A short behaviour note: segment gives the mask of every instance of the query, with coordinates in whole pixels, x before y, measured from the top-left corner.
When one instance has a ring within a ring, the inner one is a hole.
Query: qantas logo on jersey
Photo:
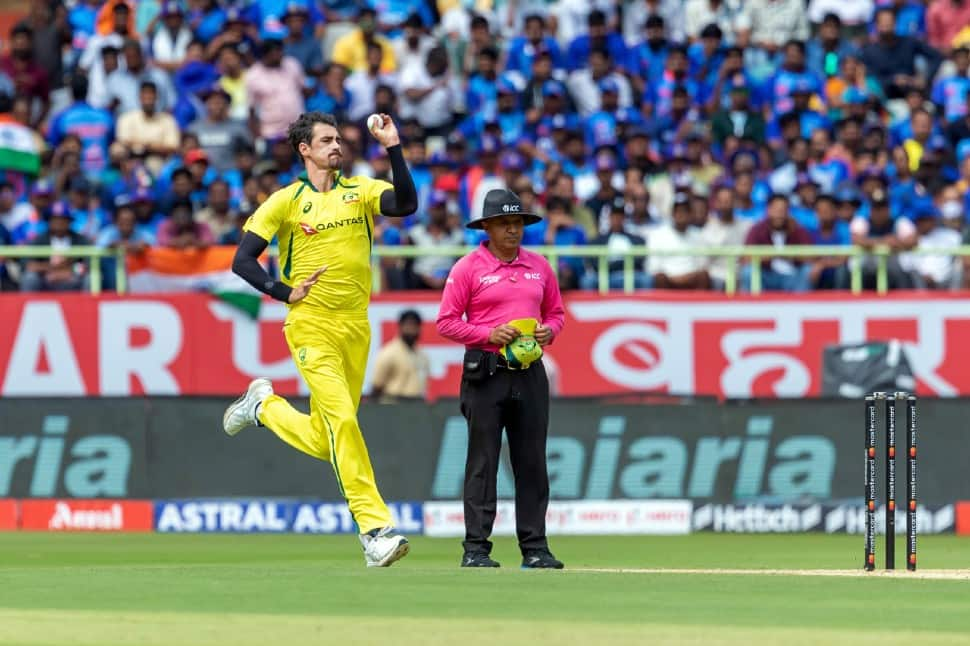
[[[364,217],[351,217],[324,223],[320,223],[313,225],[301,221],[299,225],[302,230],[307,236],[314,235],[323,231],[347,226],[364,224]]]

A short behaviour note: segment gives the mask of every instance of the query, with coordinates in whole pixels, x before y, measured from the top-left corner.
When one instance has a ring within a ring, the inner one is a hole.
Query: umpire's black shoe
[[[564,564],[553,556],[550,551],[537,549],[538,550],[530,550],[523,553],[522,569],[564,569]]]
[[[461,563],[461,567],[478,568],[496,568],[501,567],[499,563],[491,558],[490,555],[484,552],[466,552],[463,556]]]

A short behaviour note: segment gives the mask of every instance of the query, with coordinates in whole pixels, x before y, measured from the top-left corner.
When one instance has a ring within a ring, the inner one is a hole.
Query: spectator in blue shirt
[[[82,74],[75,74],[71,80],[71,91],[74,102],[68,107],[54,116],[50,123],[47,140],[52,149],[58,147],[66,135],[71,134],[77,135],[82,144],[81,157],[81,167],[89,177],[97,178],[106,169],[108,161],[108,149],[113,139],[115,122],[113,116],[108,111],[92,107],[86,100],[88,89],[87,77]]]
[[[539,226],[544,230],[544,244],[552,246],[574,246],[585,245],[587,241],[586,235],[582,227],[578,226],[571,214],[572,204],[565,198],[553,197],[547,200],[545,217]],[[583,258],[579,257],[559,257],[559,276],[560,286],[566,289],[574,289],[578,287],[583,276],[585,269]]]
[[[647,18],[644,29],[645,33],[645,40],[638,44],[629,48],[626,67],[634,76],[633,80],[634,88],[638,94],[643,94],[646,87],[645,79],[656,79],[662,76],[666,67],[666,61],[671,46],[666,36],[664,19],[659,14],[652,14]]]
[[[967,101],[970,96],[970,79],[967,74],[970,69],[970,49],[964,46],[954,49],[951,53],[951,59],[955,67],[955,74],[936,82],[933,87],[931,99],[941,110],[947,122],[952,122],[967,115]]]
[[[71,229],[75,232],[90,240],[94,240],[107,222],[107,214],[100,206],[94,193],[94,187],[83,177],[75,177],[68,185],[67,203],[72,220]]]
[[[571,72],[586,66],[591,51],[595,49],[606,49],[618,66],[624,67],[628,59],[627,48],[620,34],[609,30],[606,15],[598,9],[591,10],[587,18],[588,33],[578,36],[569,44],[567,56],[567,69]]]
[[[317,71],[316,85],[306,102],[306,111],[317,111],[332,114],[339,120],[346,120],[354,96],[344,85],[347,75],[347,69],[338,63],[329,62]]]
[[[686,48],[678,45],[670,48],[666,62],[666,67],[661,77],[656,80],[652,79],[645,92],[643,98],[644,103],[649,106],[649,113],[656,118],[662,118],[671,114],[674,89],[679,87],[684,89],[692,103],[701,103],[702,98],[700,84],[688,77],[688,61]]]
[[[827,13],[819,26],[817,36],[806,43],[806,65],[808,70],[819,78],[824,79],[838,75],[843,59],[849,55],[858,55],[858,50],[850,43],[842,38],[842,21],[836,13]]]
[[[498,50],[493,47],[486,47],[479,52],[476,60],[477,70],[468,78],[465,101],[465,105],[467,113],[473,113],[483,110],[497,110],[497,97],[496,82],[498,77],[497,66],[499,56]]]
[[[709,24],[701,32],[699,40],[690,45],[688,49],[688,56],[691,76],[705,86],[711,86],[715,84],[719,76],[726,52],[722,47],[723,31],[715,24]]]
[[[815,202],[815,209],[817,228],[808,230],[815,245],[829,246],[851,246],[851,238],[848,223],[838,218],[836,199],[828,194],[821,194]],[[841,289],[847,286],[846,258],[834,256],[816,259],[813,264],[811,275],[812,285],[817,289]]]
[[[926,33],[925,15],[926,9],[924,3],[907,0],[893,0],[891,7],[894,11],[896,16],[896,34],[900,36],[907,36],[921,38],[925,37]]]
[[[94,240],[97,247],[109,249],[124,249],[125,255],[135,255],[140,254],[156,243],[155,237],[144,229],[137,226],[137,218],[129,196],[123,195],[116,199],[113,223],[106,226]],[[103,288],[107,290],[114,290],[116,286],[116,268],[117,260],[113,257],[101,258]]]
[[[778,115],[791,111],[794,107],[793,93],[795,88],[815,94],[820,93],[822,89],[821,79],[806,68],[805,60],[806,54],[805,44],[799,41],[790,41],[784,45],[783,56],[783,62],[779,70],[769,82],[768,86],[775,114]]]
[[[550,52],[555,69],[564,69],[564,65],[558,44],[555,39],[550,36],[545,35],[546,23],[544,18],[537,14],[532,14],[525,17],[524,35],[513,38],[508,47],[508,56],[505,67],[505,71],[518,73],[524,79],[528,79],[531,71],[532,61],[539,51],[545,50]]]
[[[313,30],[309,27],[310,15],[309,6],[296,2],[289,2],[282,17],[287,32],[284,41],[284,54],[293,58],[300,62],[305,71],[317,69],[323,65],[322,50],[320,42],[314,35]]]

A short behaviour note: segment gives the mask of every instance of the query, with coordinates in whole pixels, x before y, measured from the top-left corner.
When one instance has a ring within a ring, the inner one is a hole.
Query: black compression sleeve
[[[254,233],[245,232],[235,254],[232,267],[233,272],[240,276],[256,289],[282,302],[288,302],[291,291],[290,287],[278,281],[274,281],[258,262],[259,257],[268,245],[267,241]]]
[[[393,191],[384,191],[380,199],[381,213],[386,216],[402,217],[414,213],[417,209],[417,195],[415,185],[403,156],[402,147],[398,144],[387,149],[393,177]]]

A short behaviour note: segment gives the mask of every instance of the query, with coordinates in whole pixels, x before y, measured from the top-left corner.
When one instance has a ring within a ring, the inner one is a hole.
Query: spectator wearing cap
[[[357,28],[342,36],[335,42],[331,58],[334,62],[338,63],[355,72],[364,71],[371,69],[371,55],[368,50],[370,46],[377,45],[380,49],[378,71],[383,74],[389,74],[395,72],[397,65],[392,46],[388,40],[377,33],[377,15],[373,8],[363,6],[359,9],[356,19]]]
[[[447,133],[453,121],[453,115],[456,111],[456,102],[457,94],[448,69],[448,56],[445,48],[439,46],[431,49],[423,66],[410,66],[401,72],[399,79],[400,101],[400,115],[402,119],[416,119],[428,136],[443,136]]]
[[[53,186],[47,178],[37,180],[31,188],[29,196],[29,202],[25,205],[28,209],[23,209],[22,202],[16,205],[17,210],[30,211],[25,220],[19,212],[15,212],[13,220],[19,222],[15,227],[8,230],[13,244],[23,244],[32,242],[36,237],[47,230],[47,224],[45,216],[53,202],[54,195]],[[3,203],[2,189],[0,189],[0,203]]]
[[[707,220],[700,230],[700,237],[704,246],[713,248],[739,246],[745,245],[747,235],[753,224],[752,220],[743,220],[735,216],[734,199],[734,190],[730,183],[725,182],[713,185],[710,198],[710,206]],[[720,290],[725,286],[727,274],[727,259],[722,257],[709,257],[707,261],[707,271],[711,278],[713,287]]]
[[[931,97],[932,102],[939,108],[947,122],[953,122],[967,115],[967,102],[970,97],[970,79],[967,74],[970,70],[970,50],[966,47],[959,47],[952,50],[949,57],[953,64],[954,74],[936,81],[932,88]]]
[[[890,7],[881,7],[875,13],[876,39],[864,48],[862,55],[867,67],[877,78],[890,98],[901,98],[908,89],[925,87],[925,81],[917,75],[916,58],[921,56],[926,62],[926,79],[933,79],[941,63],[942,59],[938,51],[923,41],[909,36],[899,36],[896,32],[896,18],[894,10]]]
[[[572,99],[581,116],[588,116],[600,108],[601,104],[601,97],[604,86],[611,91],[615,91],[618,95],[617,102],[620,107],[628,107],[632,105],[632,91],[626,77],[616,71],[613,60],[608,50],[601,48],[590,51],[589,65],[570,74],[567,83]]]
[[[159,170],[168,156],[176,152],[179,144],[180,132],[173,115],[158,110],[158,89],[153,81],[144,81],[141,85],[139,93],[140,108],[123,113],[118,119],[117,128],[117,141],[124,145],[136,155],[145,157],[146,166],[155,173]]]
[[[652,278],[653,287],[661,289],[709,289],[711,285],[710,277],[706,269],[707,260],[699,256],[690,255],[676,256],[665,253],[655,253],[648,257],[648,271]],[[677,193],[674,198],[671,222],[663,224],[651,230],[646,238],[650,251],[668,252],[679,251],[689,251],[702,247],[704,243],[699,231],[691,225],[691,210],[689,196],[685,193]]]
[[[114,136],[114,119],[108,111],[91,106],[86,99],[89,87],[86,76],[82,74],[75,74],[70,81],[73,103],[53,116],[48,127],[47,142],[53,148],[58,147],[68,133],[75,134],[80,138],[82,146],[81,155],[81,166],[85,173],[91,177],[96,177],[106,170],[108,163],[108,148]]]
[[[203,208],[196,213],[195,219],[198,223],[207,225],[215,239],[221,239],[236,227],[237,211],[232,208],[230,187],[227,181],[221,179],[217,179],[208,184]]]
[[[44,121],[50,108],[50,96],[51,82],[47,72],[33,57],[33,44],[34,32],[32,28],[21,23],[13,28],[10,35],[9,55],[0,58],[0,71],[13,80],[17,96],[24,96],[32,99],[30,126],[35,127]]]
[[[870,251],[877,246],[887,246],[897,253],[914,248],[918,242],[918,234],[912,221],[906,217],[898,216],[894,219],[891,215],[888,193],[881,187],[873,191],[870,197],[868,217],[863,213],[857,214],[850,223],[850,231],[853,244]],[[893,255],[888,258],[887,267],[890,288],[911,288],[916,286],[916,282],[908,270],[900,262],[898,256]],[[870,255],[862,258],[862,268],[864,285],[873,286],[877,269],[876,259]]]
[[[260,60],[246,72],[245,84],[250,110],[250,129],[260,137],[266,139],[285,138],[288,125],[296,120],[304,110],[304,73],[298,62],[294,59],[284,55],[283,42],[275,37],[263,41]]]
[[[509,41],[506,53],[506,60],[503,68],[508,72],[515,73],[519,75],[523,81],[529,79],[534,57],[543,51],[547,51],[551,56],[553,68],[557,70],[563,70],[566,66],[558,43],[552,36],[546,35],[546,19],[538,13],[533,13],[525,17],[523,33],[514,37]]]
[[[205,152],[212,167],[219,172],[230,170],[235,164],[235,152],[239,147],[251,145],[252,140],[249,131],[244,122],[229,117],[231,97],[220,84],[214,84],[203,93],[206,113],[204,117],[193,122],[186,131],[198,137],[199,144]]]
[[[457,218],[450,216],[447,210],[447,197],[442,191],[433,191],[430,197],[427,208],[426,222],[416,224],[409,229],[409,236],[414,247],[431,250],[437,247],[461,247],[465,237]],[[416,281],[415,287],[423,289],[442,289],[449,272],[457,259],[453,257],[425,255],[415,259],[412,270]]]
[[[154,62],[162,69],[168,72],[172,72],[178,69],[184,60],[187,48],[193,37],[192,31],[185,22],[184,15],[178,0],[163,0],[160,9],[160,21],[154,30],[151,41],[151,49]]]
[[[203,249],[216,243],[211,231],[207,225],[195,221],[193,215],[193,204],[188,200],[179,200],[172,204],[168,217],[158,228],[157,241],[160,246],[183,250],[196,249]]]
[[[601,92],[600,101],[600,107],[592,113],[585,119],[584,130],[586,134],[587,145],[594,150],[602,146],[615,147],[624,128],[633,127],[643,127],[645,123],[641,113],[636,107],[631,106],[621,107],[619,103],[619,88],[612,78],[606,78],[599,83],[599,88]]]
[[[752,23],[746,3],[738,0],[687,0],[684,5],[685,16],[684,25],[685,34],[691,43],[699,38],[702,30],[710,24],[715,24],[719,27],[729,43],[733,44],[737,41],[746,39],[751,30]]]
[[[493,111],[497,109],[497,99],[496,82],[498,78],[497,65],[499,55],[498,50],[491,46],[482,48],[478,53],[474,70],[470,73],[466,83],[465,98],[465,107],[468,113],[474,113],[478,111]]]
[[[106,87],[109,98],[109,107],[117,116],[136,110],[141,106],[141,88],[143,83],[150,82],[155,85],[157,100],[156,110],[160,112],[170,111],[175,105],[177,98],[169,75],[157,67],[146,62],[140,43],[135,40],[129,40],[124,43],[122,50],[125,65],[109,75],[106,80]]]
[[[587,32],[574,37],[568,45],[566,60],[566,67],[569,72],[573,72],[586,66],[591,51],[604,49],[608,51],[612,59],[621,67],[626,65],[629,57],[626,45],[621,35],[609,28],[606,13],[599,9],[594,9],[588,13],[586,21]]]
[[[782,194],[773,194],[768,200],[765,217],[753,225],[747,236],[744,244],[776,247],[812,245],[811,234],[791,217],[789,199]],[[805,292],[811,288],[811,263],[805,260],[778,256],[762,258],[750,262],[761,262],[762,289],[772,291]],[[751,263],[742,266],[741,277],[743,288],[750,290],[751,274]]]
[[[371,382],[371,396],[377,398],[383,403],[390,403],[403,399],[416,399],[423,400],[427,395],[427,385],[430,369],[430,360],[426,352],[417,345],[421,334],[422,320],[417,311],[410,309],[400,313],[398,321],[398,335],[379,350],[375,358]]]
[[[960,31],[970,24],[970,3],[960,0],[932,0],[926,13],[926,24],[927,40],[929,45],[944,53],[954,46],[955,41]]]
[[[62,202],[55,202],[47,213],[48,229],[29,244],[35,247],[52,247],[55,251],[50,257],[27,259],[23,265],[23,270],[20,280],[20,289],[25,292],[46,291],[76,291],[83,288],[87,281],[87,261],[82,258],[71,258],[59,255],[57,251],[90,244],[87,238],[71,230],[72,218],[68,206]]]
[[[383,85],[396,89],[397,85],[397,76],[392,73],[383,72],[381,66],[382,50],[378,44],[373,42],[366,45],[367,66],[363,69],[354,71],[348,76],[345,86],[351,95],[351,103],[347,113],[352,121],[363,121],[376,110],[376,94],[377,88]]]
[[[603,206],[606,212],[605,220],[606,224],[605,231],[592,240],[591,245],[607,247],[610,254],[607,258],[608,285],[610,289],[620,289],[624,287],[625,272],[624,267],[624,259],[633,249],[645,247],[646,242],[643,237],[631,233],[628,229],[628,217],[621,197]],[[633,262],[633,284],[636,289],[647,289],[651,287],[650,277],[644,270],[644,256],[637,256]],[[599,264],[594,261],[587,261],[587,266],[580,285],[582,289],[593,290],[599,288],[598,273]]]
[[[842,37],[842,20],[838,14],[832,12],[824,15],[818,27],[817,35],[806,43],[806,68],[820,79],[826,79],[838,75],[845,57],[850,54],[857,54],[857,49],[853,44]]]
[[[347,71],[343,66],[331,62],[326,64],[316,72],[316,84],[311,94],[306,101],[306,111],[317,111],[332,114],[340,121],[346,119],[351,105],[352,96],[345,86]]]

